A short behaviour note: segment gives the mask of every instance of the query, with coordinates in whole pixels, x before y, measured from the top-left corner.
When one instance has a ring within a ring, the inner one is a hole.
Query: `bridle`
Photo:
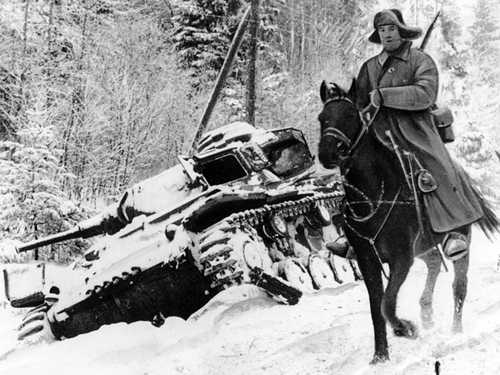
[[[365,114],[369,112],[370,106],[361,111],[358,111],[362,125],[359,132],[353,141],[342,131],[334,127],[330,127],[327,120],[325,121],[326,127],[322,133],[322,137],[331,137],[345,146],[347,151],[343,152],[337,146],[339,159],[344,163],[351,160],[361,141],[368,131],[379,112],[379,108],[376,109],[373,115],[369,119],[365,118]],[[383,263],[376,245],[376,240],[382,231],[396,204],[401,193],[400,187],[393,199],[389,202],[390,206],[381,223],[378,227],[374,234],[370,236],[364,235],[357,230],[357,229],[346,220],[346,226],[358,237],[365,240],[369,243],[376,258],[380,266],[382,274],[388,279],[388,277],[383,267]],[[351,208],[351,214],[350,218],[354,221],[360,223],[365,223],[373,218],[378,210],[383,202],[380,197],[378,204],[366,217],[358,217]],[[323,111],[329,103],[342,101],[347,102],[356,107],[352,100],[345,96],[337,96],[324,101]],[[353,189],[360,191],[360,190],[350,184]],[[366,202],[371,203],[368,197]],[[343,174],[348,174],[345,170]],[[362,196],[365,193],[361,192]]]
[[[369,128],[378,114],[379,108],[377,108],[374,114],[368,119],[364,117],[370,108],[369,106],[358,113],[362,123],[361,129],[353,141],[342,131],[334,127],[329,126],[328,121],[324,121],[326,128],[322,133],[322,137],[332,137],[340,143],[345,146],[346,151],[342,152],[340,148],[338,152],[341,160],[346,160],[351,158],[365,135],[367,134]],[[343,95],[330,98],[324,102],[323,111],[327,106],[329,104],[335,102],[341,102],[341,101],[349,103],[355,107],[354,102],[346,96]]]
[[[383,230],[396,205],[409,205],[415,207],[417,217],[419,224],[419,234],[424,235],[424,227],[423,222],[416,185],[413,179],[414,173],[411,162],[409,162],[410,170],[407,174],[407,172],[401,158],[398,156],[405,177],[410,176],[408,185],[413,193],[413,200],[407,201],[399,201],[403,186],[399,186],[392,199],[388,200],[382,200],[383,196],[383,184],[382,191],[375,208],[369,199],[361,190],[352,185],[344,183],[346,187],[349,187],[359,193],[367,199],[359,203],[368,203],[371,207],[371,211],[365,216],[361,217],[355,214],[349,204],[355,202],[347,202],[347,206],[351,213],[343,214],[346,218],[345,224],[355,236],[368,242],[379,264],[382,273],[388,280],[388,277],[383,267],[383,261],[377,248],[376,241]],[[373,106],[369,105],[368,107],[358,112],[362,125],[357,135],[353,140],[340,130],[332,126],[326,121],[322,122],[326,125],[322,132],[322,137],[331,137],[339,143],[345,146],[347,151],[343,152],[337,145],[337,154],[341,162],[340,166],[345,177],[348,173],[350,168],[344,164],[353,159],[354,154],[358,148],[362,139],[367,133],[379,113],[380,107],[376,108],[373,114],[369,118],[365,117]],[[356,227],[355,223],[364,225],[374,219],[376,213],[383,204],[389,204],[389,208],[376,228],[375,232],[370,235],[361,233],[360,228],[363,226]],[[344,101],[356,107],[352,100],[344,95],[340,95],[330,98],[324,102],[323,112],[330,103]],[[397,156],[399,150],[394,140],[391,138],[394,150]],[[439,252],[441,260],[445,267],[443,255]],[[388,131],[389,137],[391,137],[390,131]]]

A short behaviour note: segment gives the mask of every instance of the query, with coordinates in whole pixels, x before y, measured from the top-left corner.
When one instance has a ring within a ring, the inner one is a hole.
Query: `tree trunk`
[[[75,80],[75,86],[72,93],[71,113],[66,127],[63,131],[63,143],[62,147],[63,151],[62,158],[62,163],[63,167],[68,167],[69,147],[72,135],[79,122],[83,122],[81,117],[83,110],[83,101],[84,91],[83,84],[81,80],[81,74],[83,70],[83,60],[85,55],[86,45],[88,14],[88,8],[85,8],[85,12],[82,23],[81,46],[81,53],[77,65],[77,76]]]
[[[295,43],[295,7],[294,9],[295,0],[292,0],[290,6],[290,46],[288,64],[289,62],[289,69],[294,65]]]
[[[29,18],[29,12],[30,0],[25,0],[24,20],[23,29],[23,59],[24,67],[23,72],[25,72],[26,68],[26,63],[25,58],[26,60],[27,46],[27,34]]]
[[[305,57],[306,51],[306,44],[307,30],[305,22],[305,15],[306,9],[305,0],[302,0],[301,15],[301,28],[302,34],[300,50],[300,65],[301,89],[302,93],[304,91],[305,71],[305,63],[306,55]]]
[[[248,71],[247,90],[247,121],[251,124],[255,126],[255,112],[256,90],[256,68],[257,54],[258,24],[260,19],[259,14],[259,0],[252,0],[251,7],[252,7],[250,19],[249,34],[250,39]]]
[[[46,79],[47,85],[46,104],[47,108],[51,106],[53,102],[52,90],[51,85],[51,81],[53,70],[53,53],[57,53],[54,49],[54,40],[53,36],[54,22],[54,6],[55,0],[50,0],[49,9],[49,14],[47,38],[47,42],[46,67]]]

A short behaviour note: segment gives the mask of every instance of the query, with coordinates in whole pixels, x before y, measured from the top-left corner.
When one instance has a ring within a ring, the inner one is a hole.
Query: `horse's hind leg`
[[[433,318],[433,297],[434,289],[441,267],[441,259],[440,255],[436,249],[432,249],[420,258],[425,262],[427,269],[427,273],[425,286],[419,302],[420,302],[422,323],[424,328],[430,328],[434,325]]]
[[[463,331],[462,322],[462,316],[463,306],[467,292],[467,285],[468,281],[467,274],[469,266],[469,262],[470,256],[468,251],[466,255],[459,259],[453,262],[454,270],[455,275],[453,283],[454,307],[454,313],[452,331],[455,333],[459,333]]]
[[[390,265],[390,274],[389,281],[386,288],[382,302],[382,312],[387,321],[390,323],[396,336],[401,336],[409,338],[416,338],[418,334],[415,324],[410,321],[401,319],[396,316],[396,311],[397,299],[400,288],[407,276],[410,268],[413,262],[413,257],[407,257],[404,259],[400,259],[395,263]]]

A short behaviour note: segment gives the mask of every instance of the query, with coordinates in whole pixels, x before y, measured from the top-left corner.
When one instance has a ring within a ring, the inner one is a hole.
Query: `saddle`
[[[459,231],[453,231],[446,233],[438,233],[432,230],[429,215],[429,211],[425,204],[424,195],[433,192],[439,187],[433,175],[425,168],[415,155],[405,150],[404,154],[407,158],[403,158],[399,147],[389,134],[389,138],[393,144],[393,150],[397,155],[401,168],[406,180],[407,189],[403,195],[413,200],[414,202],[420,229],[420,235],[416,237],[413,245],[415,257],[421,255],[434,248],[442,246],[442,252],[448,258],[454,261],[459,259],[466,255],[468,251],[470,243],[470,237]]]

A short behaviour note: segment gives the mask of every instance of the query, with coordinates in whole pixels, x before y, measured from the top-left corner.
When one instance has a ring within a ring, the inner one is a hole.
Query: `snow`
[[[196,375],[201,374],[374,374],[433,374],[435,362],[440,361],[442,374],[500,374],[500,295],[498,289],[500,274],[497,270],[498,244],[488,242],[481,233],[475,232],[473,238],[468,295],[464,310],[464,334],[453,335],[450,331],[453,309],[451,286],[453,272],[441,274],[436,287],[434,302],[435,326],[429,330],[420,329],[420,336],[414,341],[389,335],[391,362],[373,366],[368,364],[373,352],[373,338],[366,290],[363,284],[353,282],[304,296],[297,306],[278,305],[256,288],[249,286],[229,289],[217,297],[186,321],[176,318],[168,318],[162,327],[156,328],[146,322],[105,326],[97,331],[59,342],[18,343],[15,329],[23,314],[8,308],[4,302],[0,308],[0,374],[140,374]],[[425,278],[425,267],[418,259],[400,293],[399,312],[402,317],[411,319],[420,324],[418,300]]]

